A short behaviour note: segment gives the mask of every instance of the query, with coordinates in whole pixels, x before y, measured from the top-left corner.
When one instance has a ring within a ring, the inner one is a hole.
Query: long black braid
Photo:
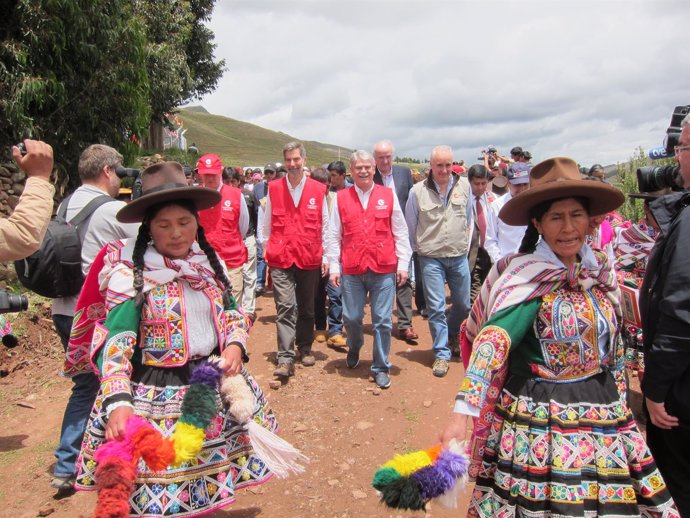
[[[529,254],[534,252],[540,237],[540,235],[533,223],[532,224],[531,220],[527,227],[519,248],[519,253],[527,253]]]
[[[237,303],[232,295],[232,286],[230,281],[227,277],[215,250],[207,240],[203,227],[199,225],[197,233],[197,242],[206,255],[214,271],[217,278],[223,286],[223,302],[226,309],[236,307]]]
[[[143,288],[144,284],[143,272],[144,266],[144,255],[151,239],[148,221],[145,221],[140,225],[132,256],[134,268],[133,286],[135,291],[135,304],[138,308],[143,304],[144,298]]]

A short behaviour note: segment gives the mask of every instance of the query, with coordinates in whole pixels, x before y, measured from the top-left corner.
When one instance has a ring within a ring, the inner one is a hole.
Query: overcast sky
[[[394,142],[397,155],[426,158],[434,145],[447,144],[454,148],[456,157],[472,164],[487,145],[494,145],[505,155],[515,144],[531,151],[536,161],[553,155],[569,155],[584,165],[628,160],[638,146],[647,149],[661,145],[675,105],[690,104],[690,1],[490,1],[349,1],[306,1],[218,0],[210,26],[216,36],[216,57],[225,59],[228,67],[216,91],[200,102],[209,112],[245,121],[305,139],[370,150],[375,142],[386,137]]]

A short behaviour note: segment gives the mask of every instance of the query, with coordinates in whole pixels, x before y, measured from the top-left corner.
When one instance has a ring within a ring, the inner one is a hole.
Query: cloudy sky
[[[427,158],[433,145],[448,144],[455,148],[455,156],[472,164],[487,145],[496,145],[504,155],[515,144],[531,151],[536,160],[556,155],[572,156],[584,165],[628,160],[638,146],[647,149],[661,145],[675,105],[690,104],[690,0],[606,1],[468,1],[336,0],[306,1],[218,0],[210,26],[216,36],[216,56],[227,61],[227,70],[216,91],[200,102],[208,111],[257,124],[301,138],[368,150],[383,137],[394,141],[397,155]]]

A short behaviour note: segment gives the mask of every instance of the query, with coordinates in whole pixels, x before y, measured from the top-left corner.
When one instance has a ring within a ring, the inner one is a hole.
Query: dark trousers
[[[426,302],[424,294],[424,288],[423,277],[421,268],[417,253],[413,253],[413,261],[415,276],[415,288],[414,293],[415,303],[417,310],[421,313],[422,310],[426,309]]]
[[[485,249],[480,247],[477,251],[477,256],[474,267],[471,272],[471,280],[470,305],[472,305],[479,294],[483,283],[487,276],[492,266],[492,262],[488,253]]]
[[[271,273],[276,311],[276,320],[278,344],[278,363],[286,363],[293,362],[296,356],[293,345],[295,342],[302,355],[311,352],[314,329],[314,299],[320,276],[320,269],[308,270],[302,270],[293,265],[288,269],[272,268]]]
[[[661,474],[679,510],[681,517],[690,518],[690,423],[681,421],[681,426],[668,430],[661,429],[655,426],[648,417],[647,432],[647,442]]]
[[[397,326],[398,330],[404,330],[412,327],[412,289],[410,280],[409,279],[401,286],[396,286],[397,319]]]
[[[343,323],[342,314],[342,310],[341,287],[334,287],[329,281],[329,276],[327,275],[320,278],[315,297],[315,326],[316,330],[324,330],[328,329],[328,336],[331,337],[337,334],[342,334]],[[326,309],[327,298],[328,300],[328,312]]]

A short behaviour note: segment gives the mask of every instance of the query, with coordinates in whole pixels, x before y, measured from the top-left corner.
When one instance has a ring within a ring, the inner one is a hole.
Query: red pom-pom
[[[147,465],[152,471],[159,471],[163,470],[174,462],[175,458],[175,454],[174,447],[171,441],[163,438],[161,434],[152,427],[146,427],[138,430],[132,438],[134,445],[134,452],[135,458],[141,457]]]

